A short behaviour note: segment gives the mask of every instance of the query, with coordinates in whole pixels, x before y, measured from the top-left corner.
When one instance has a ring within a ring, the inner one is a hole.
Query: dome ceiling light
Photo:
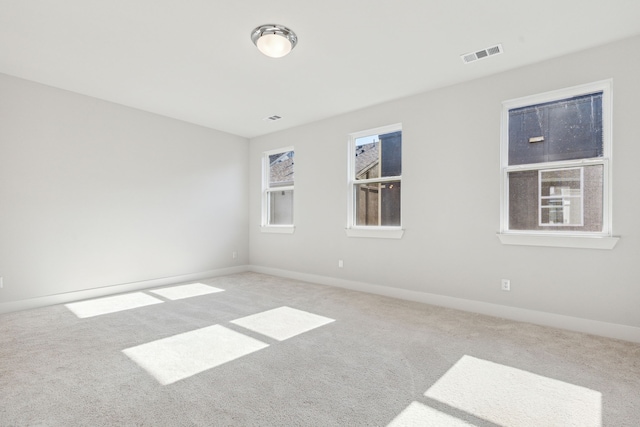
[[[271,24],[266,24],[255,28],[251,33],[251,38],[253,42],[261,52],[267,56],[274,58],[279,58],[286,55],[296,46],[298,39],[295,33],[291,30],[281,25]]]

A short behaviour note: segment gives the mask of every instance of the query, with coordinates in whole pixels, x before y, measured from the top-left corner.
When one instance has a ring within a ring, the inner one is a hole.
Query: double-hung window
[[[349,163],[347,235],[354,237],[379,237],[400,238],[402,234],[401,207],[402,155],[402,124],[396,124],[351,134],[349,140],[348,159]]]
[[[263,231],[290,233],[293,232],[294,164],[294,150],[292,146],[280,149],[270,151],[263,153],[263,177],[262,206],[262,227]]]
[[[611,193],[610,189],[611,149],[611,81],[605,81],[544,94],[503,102],[501,159],[502,177],[501,240],[505,243],[603,248],[615,245],[615,239],[611,239]],[[582,237],[597,237],[602,239],[575,239]]]

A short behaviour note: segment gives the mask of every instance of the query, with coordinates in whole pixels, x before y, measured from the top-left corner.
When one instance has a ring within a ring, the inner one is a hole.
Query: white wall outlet
[[[338,266],[339,268],[343,268],[344,264],[343,265],[343,260],[339,259],[341,260],[338,260]]]
[[[502,279],[501,282],[501,289],[504,291],[510,291],[510,280],[506,279]]]
[[[237,259],[238,254],[236,253],[238,252],[234,251],[232,253],[232,257],[233,259]]]
[[[0,289],[4,288],[3,287],[3,277],[0,277]]]

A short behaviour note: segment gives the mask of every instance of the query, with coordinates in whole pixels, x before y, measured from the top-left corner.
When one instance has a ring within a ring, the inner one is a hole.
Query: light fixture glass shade
[[[276,34],[265,34],[257,40],[256,45],[259,50],[264,54],[270,57],[277,58],[282,57],[286,55],[291,51],[292,47],[290,41],[280,35]]]
[[[273,24],[268,24],[257,27],[251,32],[251,38],[253,42],[262,53],[269,57],[278,58],[285,56],[297,45],[297,36],[293,31],[284,26]]]

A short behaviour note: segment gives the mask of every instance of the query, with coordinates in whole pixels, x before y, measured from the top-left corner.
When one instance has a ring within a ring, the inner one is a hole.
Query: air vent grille
[[[503,53],[503,49],[501,44],[497,44],[499,45],[492,46],[478,51],[467,53],[460,56],[464,64],[467,64],[473,62],[492,56]]]

